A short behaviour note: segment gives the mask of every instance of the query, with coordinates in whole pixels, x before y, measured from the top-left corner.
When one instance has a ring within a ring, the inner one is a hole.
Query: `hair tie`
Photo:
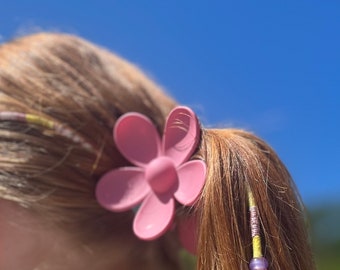
[[[96,188],[96,196],[100,205],[113,212],[121,212],[138,207],[133,224],[133,230],[136,236],[144,240],[152,240],[159,237],[172,227],[175,210],[175,201],[185,206],[190,206],[194,204],[200,193],[205,182],[206,166],[202,160],[190,160],[200,140],[200,127],[196,116],[192,110],[186,107],[177,107],[170,112],[166,122],[162,139],[159,135],[156,128],[149,118],[139,113],[134,112],[125,114],[117,120],[113,133],[113,138],[118,149],[123,156],[135,166],[121,167],[110,171],[100,178]]]

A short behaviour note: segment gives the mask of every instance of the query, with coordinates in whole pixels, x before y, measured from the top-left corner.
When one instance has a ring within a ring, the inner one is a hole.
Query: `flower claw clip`
[[[133,231],[140,239],[152,240],[164,234],[172,225],[175,211],[175,199],[181,204],[187,206],[193,205],[198,197],[204,185],[206,172],[206,164],[201,160],[189,160],[198,145],[200,138],[200,127],[196,116],[192,110],[186,107],[177,107],[170,112],[167,119],[162,139],[150,119],[139,113],[128,113],[119,118],[114,128],[114,140],[118,149],[124,157],[137,167],[123,167],[112,170],[105,174],[99,181],[96,188],[96,196],[99,203],[108,210],[116,212],[126,211],[140,205],[134,218]]]

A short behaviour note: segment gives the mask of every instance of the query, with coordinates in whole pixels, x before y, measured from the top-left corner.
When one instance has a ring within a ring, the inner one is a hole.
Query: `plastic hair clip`
[[[99,203],[108,210],[116,212],[124,211],[138,207],[134,220],[133,231],[140,239],[152,240],[164,234],[172,226],[175,210],[175,200],[186,207],[194,204],[200,193],[205,181],[206,165],[202,160],[190,160],[200,140],[200,127],[195,114],[188,107],[177,107],[169,113],[162,138],[161,139],[151,120],[139,113],[128,113],[119,118],[114,128],[114,140],[118,149],[125,158],[135,166],[114,169],[105,174],[99,181],[96,188],[96,196]]]

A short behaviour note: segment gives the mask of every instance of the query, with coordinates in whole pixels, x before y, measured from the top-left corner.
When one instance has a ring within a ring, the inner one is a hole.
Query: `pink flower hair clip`
[[[139,207],[135,216],[133,226],[134,233],[142,240],[152,240],[159,237],[172,227],[175,211],[175,201],[185,206],[192,206],[197,199],[205,183],[206,165],[202,160],[190,160],[200,140],[200,127],[196,116],[192,110],[186,107],[177,107],[170,112],[167,119],[162,139],[150,119],[139,113],[128,113],[119,118],[114,128],[114,140],[118,149],[125,158],[136,167],[123,167],[111,170],[100,179],[96,188],[96,196],[100,205],[113,212],[120,212]],[[181,241],[190,247],[195,243],[185,243],[192,240],[191,236],[182,234]]]

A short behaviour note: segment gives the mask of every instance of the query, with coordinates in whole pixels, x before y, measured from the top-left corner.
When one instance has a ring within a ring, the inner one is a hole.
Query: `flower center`
[[[177,172],[175,166],[173,162],[170,158],[166,157],[157,157],[149,163],[146,168],[145,175],[146,179],[153,190],[157,193],[162,193],[167,192],[177,187],[178,183],[178,177]]]

